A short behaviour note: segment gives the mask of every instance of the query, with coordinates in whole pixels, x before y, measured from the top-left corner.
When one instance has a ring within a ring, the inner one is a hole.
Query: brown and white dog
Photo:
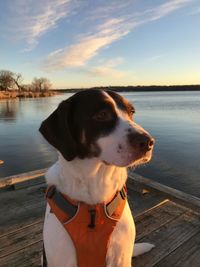
[[[133,116],[135,109],[128,101],[118,94],[112,91],[94,90],[84,90],[74,95],[61,103],[58,107],[41,125],[40,131],[49,143],[57,149],[59,153],[58,160],[48,171],[46,175],[47,184],[55,185],[58,190],[72,199],[93,205],[107,201],[121,189],[126,182],[127,176],[127,167],[137,165],[148,162],[151,158],[154,143],[154,139],[142,127],[135,123]],[[131,260],[134,250],[134,256],[139,255],[148,251],[154,246],[147,243],[136,244],[134,249],[135,233],[135,226],[129,206],[127,201],[121,217],[112,233],[106,257],[106,267],[131,267]],[[76,257],[76,252],[71,238],[52,212],[51,214],[49,205],[47,203],[45,218],[43,235],[48,267],[78,267]]]

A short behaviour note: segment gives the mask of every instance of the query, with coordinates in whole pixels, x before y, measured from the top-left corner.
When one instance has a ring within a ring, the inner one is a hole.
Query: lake
[[[156,143],[152,160],[149,164],[137,168],[135,172],[162,183],[200,197],[200,92],[137,92],[133,93],[123,93],[134,105],[136,109],[135,120],[151,133],[152,136],[156,138]],[[0,101],[0,159],[4,160],[4,164],[0,166],[0,178],[11,175],[47,167],[56,161],[57,155],[55,151],[42,137],[38,131],[41,121],[45,119],[57,106],[60,101],[69,97],[72,94],[64,94],[53,97],[31,99],[5,100]]]

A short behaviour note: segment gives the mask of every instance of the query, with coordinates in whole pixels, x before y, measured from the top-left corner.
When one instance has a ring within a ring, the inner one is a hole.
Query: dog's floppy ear
[[[71,130],[71,120],[70,116],[72,103],[71,104],[71,99],[69,99],[62,102],[61,103],[58,107],[47,119],[43,121],[39,129],[39,130],[47,141],[58,150],[62,154],[65,159],[69,161],[73,159],[77,156],[77,146],[72,134]]]

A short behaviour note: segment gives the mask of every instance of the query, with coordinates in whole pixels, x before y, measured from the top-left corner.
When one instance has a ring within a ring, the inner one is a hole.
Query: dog
[[[48,185],[53,186],[61,194],[76,202],[94,206],[100,203],[106,203],[122,189],[126,182],[127,176],[127,167],[139,165],[148,162],[151,158],[155,140],[139,125],[134,120],[135,107],[123,97],[113,91],[107,90],[88,89],[79,92],[61,103],[58,107],[47,119],[43,121],[39,129],[43,136],[52,146],[58,150],[58,161],[46,172],[46,181]],[[94,255],[87,255],[86,257],[96,257],[96,263],[92,266],[80,264],[77,259],[77,251],[70,235],[52,211],[52,207],[47,202],[43,233],[43,238],[46,258],[48,267],[78,267],[82,266],[93,267],[98,266],[98,254],[101,249],[101,245],[94,247]],[[135,233],[135,227],[132,215],[127,201],[126,201],[120,218],[116,223],[114,229],[110,235],[107,245],[105,263],[101,266],[112,267],[130,267],[134,250],[134,256],[144,253],[152,249],[153,245],[146,243],[136,244],[134,249]],[[91,217],[94,223],[95,218]]]

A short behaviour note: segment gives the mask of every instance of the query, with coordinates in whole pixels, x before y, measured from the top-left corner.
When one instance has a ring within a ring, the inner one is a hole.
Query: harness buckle
[[[90,214],[90,218],[91,220],[89,225],[88,226],[88,227],[93,229],[94,227],[95,229],[95,224],[96,214],[96,210],[95,209],[91,209],[90,211],[89,209]]]

